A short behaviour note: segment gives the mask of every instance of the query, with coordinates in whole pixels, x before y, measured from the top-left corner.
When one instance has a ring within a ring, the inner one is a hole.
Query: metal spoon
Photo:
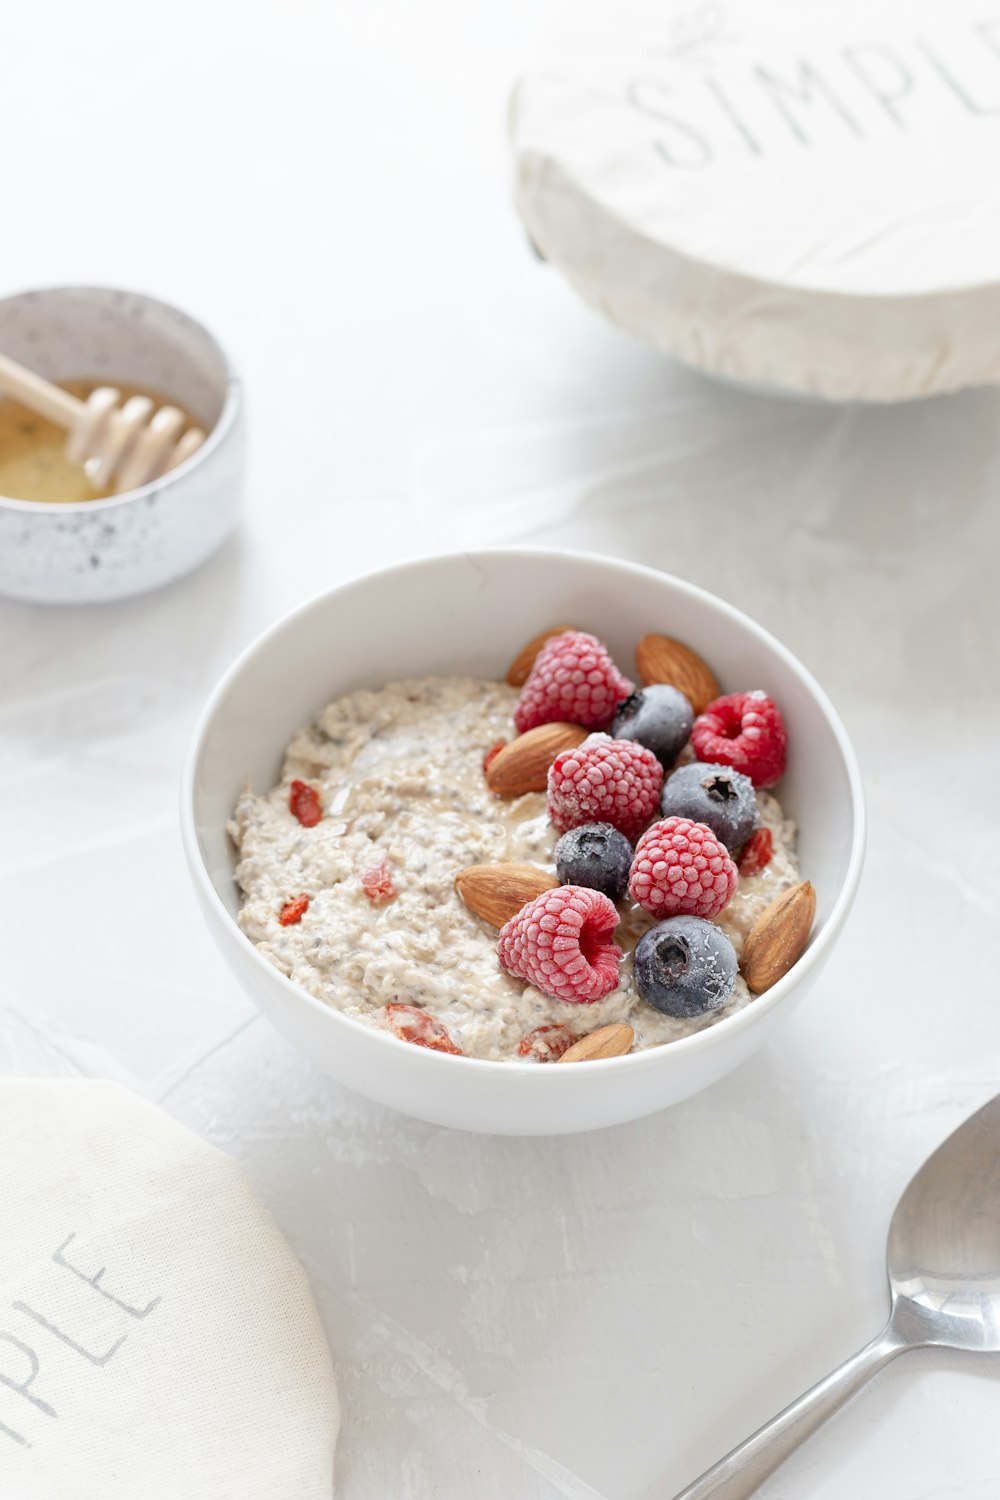
[[[887,1263],[892,1305],[886,1328],[861,1350],[732,1451],[676,1496],[674,1500],[745,1500],[810,1436],[888,1362],[910,1348],[933,1346],[983,1352],[1000,1352],[1000,1095],[975,1113],[938,1148],[908,1185],[897,1206],[888,1232]]]

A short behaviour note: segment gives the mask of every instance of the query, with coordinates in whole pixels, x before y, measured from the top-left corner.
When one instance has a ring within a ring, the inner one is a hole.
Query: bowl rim
[[[231,664],[212,691],[200,715],[185,758],[180,785],[180,816],[182,840],[190,874],[213,914],[243,943],[249,960],[291,1000],[394,1048],[406,1047],[416,1067],[452,1068],[456,1059],[429,1049],[412,1047],[389,1032],[365,1024],[316,998],[269,963],[245,934],[222,901],[209,874],[199,842],[195,819],[195,777],[207,737],[220,703],[258,651],[281,634],[285,628],[335,594],[372,579],[386,579],[450,559],[486,565],[493,557],[572,561],[611,567],[622,574],[666,583],[682,595],[712,606],[778,656],[818,704],[834,737],[847,777],[853,821],[851,844],[844,878],[826,923],[794,965],[774,986],[736,1013],[685,1037],[617,1057],[587,1060],[588,1075],[664,1066],[664,1058],[688,1056],[708,1050],[750,1028],[772,1011],[821,964],[839,934],[856,896],[863,865],[867,822],[862,778],[852,743],[828,695],[804,665],[778,639],[738,609],[701,587],[658,569],[603,554],[576,549],[501,546],[428,552],[382,568],[359,572],[315,594],[282,615],[252,639]],[[497,1060],[463,1056],[458,1061],[491,1074],[519,1078],[577,1076],[577,1068],[544,1068],[520,1059]]]
[[[142,486],[100,499],[53,504],[0,495],[0,508],[50,519],[78,514],[94,514],[129,505],[172,486],[198,466],[218,448],[234,426],[242,404],[242,382],[228,353],[215,334],[199,319],[176,305],[148,293],[129,288],[90,283],[86,284],[55,284],[25,288],[0,295],[0,305],[27,297],[81,293],[120,294],[154,306],[187,320],[214,347],[222,366],[225,390],[219,416],[205,440],[182,464]]]

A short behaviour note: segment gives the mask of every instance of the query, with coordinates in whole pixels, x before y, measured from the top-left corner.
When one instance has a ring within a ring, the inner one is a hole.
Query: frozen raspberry
[[[283,906],[279,915],[279,923],[283,926],[294,925],[300,922],[310,904],[310,899],[308,895],[302,894],[288,902]]]
[[[417,1007],[398,1002],[390,1002],[385,1007],[386,1017],[395,1034],[401,1039],[419,1046],[453,1055],[464,1055],[461,1048],[454,1043],[444,1025],[433,1016]]]
[[[362,869],[360,873],[361,884],[366,896],[375,905],[383,905],[393,900],[398,893],[393,882],[388,860],[383,856],[376,864]]]
[[[707,919],[716,916],[732,898],[738,886],[737,868],[726,849],[707,826],[685,818],[671,817],[656,823],[644,833],[637,844],[629,881],[630,895],[646,910],[659,918],[685,913]]]
[[[568,722],[588,728],[606,728],[614,717],[617,705],[631,694],[634,685],[618,671],[607,649],[596,637],[579,631],[569,630],[548,640],[539,651],[514,711],[514,721],[519,734],[548,722]]]
[[[592,1003],[618,987],[621,952],[611,940],[619,919],[615,905],[600,892],[577,886],[562,886],[544,893],[528,903],[499,931],[498,956],[503,968],[554,998],[577,1003]]]
[[[289,801],[289,809],[303,827],[313,827],[322,819],[322,805],[316,789],[307,783],[296,779],[291,782]]]
[[[777,783],[785,769],[787,754],[787,735],[781,714],[771,699],[759,691],[729,695],[715,699],[695,721],[691,735],[691,743],[698,760],[727,765],[749,777],[755,787],[766,787]]]
[[[773,856],[773,838],[770,828],[762,827],[756,830],[744,844],[738,860],[738,871],[741,877],[757,874],[769,864]]]
[[[522,1037],[518,1046],[518,1056],[537,1062],[556,1062],[577,1039],[566,1026],[559,1024],[543,1024],[529,1031]]]
[[[633,741],[613,739],[606,734],[591,734],[579,747],[560,752],[548,772],[548,814],[553,825],[560,833],[587,823],[601,822],[610,824],[632,842],[658,810],[663,777],[662,767],[652,751]]]

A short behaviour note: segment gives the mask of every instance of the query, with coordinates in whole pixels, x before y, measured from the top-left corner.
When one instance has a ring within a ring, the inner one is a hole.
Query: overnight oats
[[[501,682],[448,676],[409,680],[339,696],[290,741],[279,784],[262,796],[246,787],[231,818],[243,931],[275,967],[324,1003],[365,1024],[437,1051],[490,1060],[571,1061],[613,1056],[673,1041],[736,1013],[783,976],[805,948],[816,905],[812,887],[798,874],[795,828],[773,790],[786,765],[787,739],[779,708],[761,690],[722,695],[709,667],[688,646],[664,636],[645,636],[635,651],[639,688],[621,674],[601,641],[562,626],[529,643]]]

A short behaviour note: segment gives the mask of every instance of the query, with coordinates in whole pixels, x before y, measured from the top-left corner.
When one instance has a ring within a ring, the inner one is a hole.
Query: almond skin
[[[456,890],[471,913],[500,929],[530,901],[558,884],[556,877],[533,865],[524,863],[499,863],[469,866],[455,877]]]
[[[634,1030],[627,1023],[612,1023],[582,1037],[566,1050],[558,1060],[559,1064],[569,1062],[592,1060],[621,1056],[630,1051],[634,1038]]]
[[[550,638],[576,628],[570,625],[560,625],[543,631],[526,644],[514,659],[507,671],[506,680],[510,686],[519,687],[523,686],[529,676],[538,653],[544,643]]]
[[[806,881],[783,892],[761,913],[748,935],[743,948],[740,967],[748,986],[757,994],[765,992],[787,973],[805,949],[815,916],[816,894],[810,882]]]
[[[701,657],[679,640],[656,634],[648,634],[640,640],[636,649],[636,665],[638,674],[644,685],[663,683],[674,686],[688,698],[696,715],[701,714],[711,701],[720,696],[720,686],[714,674]]]
[[[557,722],[540,725],[519,736],[497,754],[491,762],[486,773],[487,785],[494,794],[506,798],[513,798],[528,792],[540,792],[546,790],[549,767],[561,751],[579,746],[587,738],[589,731],[576,725]]]

